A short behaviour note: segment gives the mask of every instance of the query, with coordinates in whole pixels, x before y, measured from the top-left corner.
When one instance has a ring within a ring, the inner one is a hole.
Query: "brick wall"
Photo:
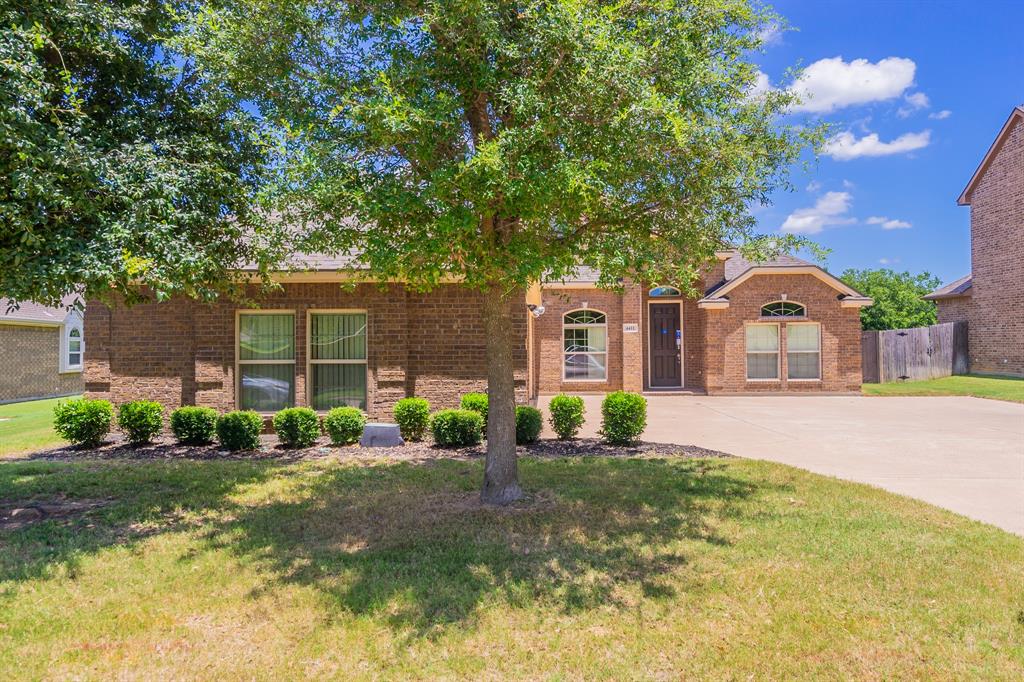
[[[84,389],[82,372],[60,373],[60,328],[22,325],[2,324],[0,328],[0,402],[10,402],[35,398],[63,396],[81,393]]]
[[[764,275],[753,277],[729,293],[730,304],[727,309],[706,310],[706,325],[705,362],[707,389],[709,393],[750,392],[859,392],[862,381],[860,345],[861,333],[858,308],[840,308],[837,291],[812,275]],[[781,321],[780,338],[781,369],[779,382],[751,382],[746,380],[745,323],[759,320],[761,305],[781,299],[781,294],[787,294],[787,300],[804,304],[807,309],[807,321],[821,323],[821,381],[787,381],[786,343],[785,322]]]
[[[395,285],[385,291],[367,284],[344,290],[334,283],[285,284],[281,290],[258,296],[259,309],[291,310],[295,315],[295,389],[297,405],[307,405],[307,311],[318,309],[366,309],[367,313],[368,370],[367,407],[372,419],[389,419],[395,401],[410,394],[425,397],[437,408],[456,406],[463,392],[486,389],[485,340],[479,294],[451,284],[427,294],[417,294]],[[169,406],[188,404],[207,405],[223,411],[235,409],[235,382],[236,312],[243,307],[226,300],[211,304],[179,300],[164,303],[110,308],[92,301],[86,319],[86,392],[92,397],[104,397],[117,403],[142,398],[158,400]],[[516,308],[516,325],[521,341],[515,353],[517,400],[526,401],[526,306]]]
[[[972,289],[972,305],[969,320],[969,350],[971,358],[971,371],[983,373],[998,373],[1024,375],[1024,309],[1019,298],[1024,289],[1024,123],[1018,117],[1006,135],[1003,143],[976,184],[971,195]]]
[[[938,323],[946,323],[964,321],[969,321],[971,312],[972,298],[968,296],[959,296],[955,297],[936,300]]]

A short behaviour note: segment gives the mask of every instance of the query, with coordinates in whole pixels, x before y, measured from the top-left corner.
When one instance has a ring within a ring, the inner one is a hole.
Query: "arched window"
[[[802,304],[786,301],[777,301],[761,306],[761,317],[806,317],[806,308]]]
[[[83,344],[82,332],[80,328],[76,326],[71,326],[67,328],[66,344],[65,369],[70,370],[77,370],[82,368]]]
[[[649,291],[649,295],[651,298],[666,297],[678,297],[682,294],[678,288],[667,286],[657,286]]]
[[[566,313],[563,318],[563,378],[567,381],[607,381],[607,320],[604,312],[583,309]]]

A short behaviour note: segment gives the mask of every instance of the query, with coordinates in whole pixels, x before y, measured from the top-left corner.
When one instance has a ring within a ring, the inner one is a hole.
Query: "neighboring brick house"
[[[435,407],[455,406],[463,392],[486,389],[485,338],[480,295],[452,283],[426,293],[366,282],[343,288],[340,283],[365,280],[349,261],[308,256],[303,262],[309,271],[280,274],[281,289],[268,294],[251,293],[260,303],[255,310],[224,300],[210,304],[182,300],[125,307],[90,301],[87,321],[86,392],[118,402],[140,398],[157,399],[167,405],[198,404],[225,410],[241,407],[269,413],[286,405],[309,405],[322,410],[342,403],[362,407],[375,419],[387,418],[397,398],[413,395],[428,398]],[[517,397],[522,403],[542,393],[668,390],[715,393],[776,392],[857,392],[861,384],[859,308],[872,302],[817,266],[790,257],[757,266],[728,251],[699,286],[706,294],[697,301],[668,286],[648,291],[629,284],[619,293],[596,288],[596,273],[582,269],[572,280],[548,283],[526,292],[515,321],[518,351],[514,357]]]
[[[972,273],[939,289],[924,298],[937,302],[939,322],[968,321],[970,368],[971,372],[1024,376],[1024,309],[1018,297],[1024,289],[1024,106],[1014,109],[959,198],[957,204],[971,206],[971,251]]]
[[[0,298],[0,404],[34,399],[64,396],[83,393],[83,375],[84,327],[81,311],[68,309],[77,299],[77,295],[65,298],[60,308],[52,308],[29,302],[22,303],[17,309],[12,309],[9,300]]]

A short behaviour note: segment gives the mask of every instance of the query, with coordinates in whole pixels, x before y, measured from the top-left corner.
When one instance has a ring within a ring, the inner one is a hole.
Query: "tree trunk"
[[[513,350],[515,342],[513,335],[513,314],[514,296],[509,296],[502,284],[492,284],[485,293],[484,312],[489,403],[487,429],[487,445],[483,487],[481,497],[485,504],[505,505],[514,502],[524,496],[518,481],[517,459],[515,437],[515,407]]]

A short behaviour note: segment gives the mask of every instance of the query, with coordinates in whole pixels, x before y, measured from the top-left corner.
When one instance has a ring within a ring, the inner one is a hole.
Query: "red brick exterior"
[[[707,315],[705,345],[706,388],[709,393],[811,392],[859,392],[862,381],[861,354],[861,332],[859,308],[841,308],[835,289],[812,275],[766,275],[753,277],[729,293],[730,305],[726,309],[702,311]],[[745,325],[761,321],[760,310],[762,305],[781,299],[784,293],[789,301],[804,304],[808,315],[799,321],[818,322],[821,330],[821,379],[817,381],[787,381],[786,336],[787,320],[768,320],[780,323],[780,381],[750,381],[746,380]]]
[[[292,310],[295,314],[296,405],[306,405],[307,311],[318,309],[363,309],[367,311],[368,376],[367,389],[368,413],[372,419],[389,419],[395,401],[413,395],[427,398],[435,408],[456,407],[462,393],[486,389],[485,339],[479,294],[451,284],[421,295],[393,285],[385,291],[367,283],[347,291],[334,283],[284,284],[282,290],[259,296],[259,309]],[[86,392],[91,397],[103,397],[118,403],[141,398],[158,400],[170,407],[188,404],[206,405],[224,411],[235,409],[235,384],[236,312],[247,308],[225,300],[210,305],[179,299],[170,302],[111,308],[92,300],[86,318]],[[516,310],[516,330],[521,341],[515,353],[517,400],[526,401],[526,306]]]
[[[1024,116],[1017,115],[1001,138],[1001,142],[970,192],[972,260],[972,297],[938,300],[940,321],[953,321],[958,317],[969,321],[969,338],[970,368],[972,372],[1024,376],[1024,309],[1019,298],[1024,289]]]

